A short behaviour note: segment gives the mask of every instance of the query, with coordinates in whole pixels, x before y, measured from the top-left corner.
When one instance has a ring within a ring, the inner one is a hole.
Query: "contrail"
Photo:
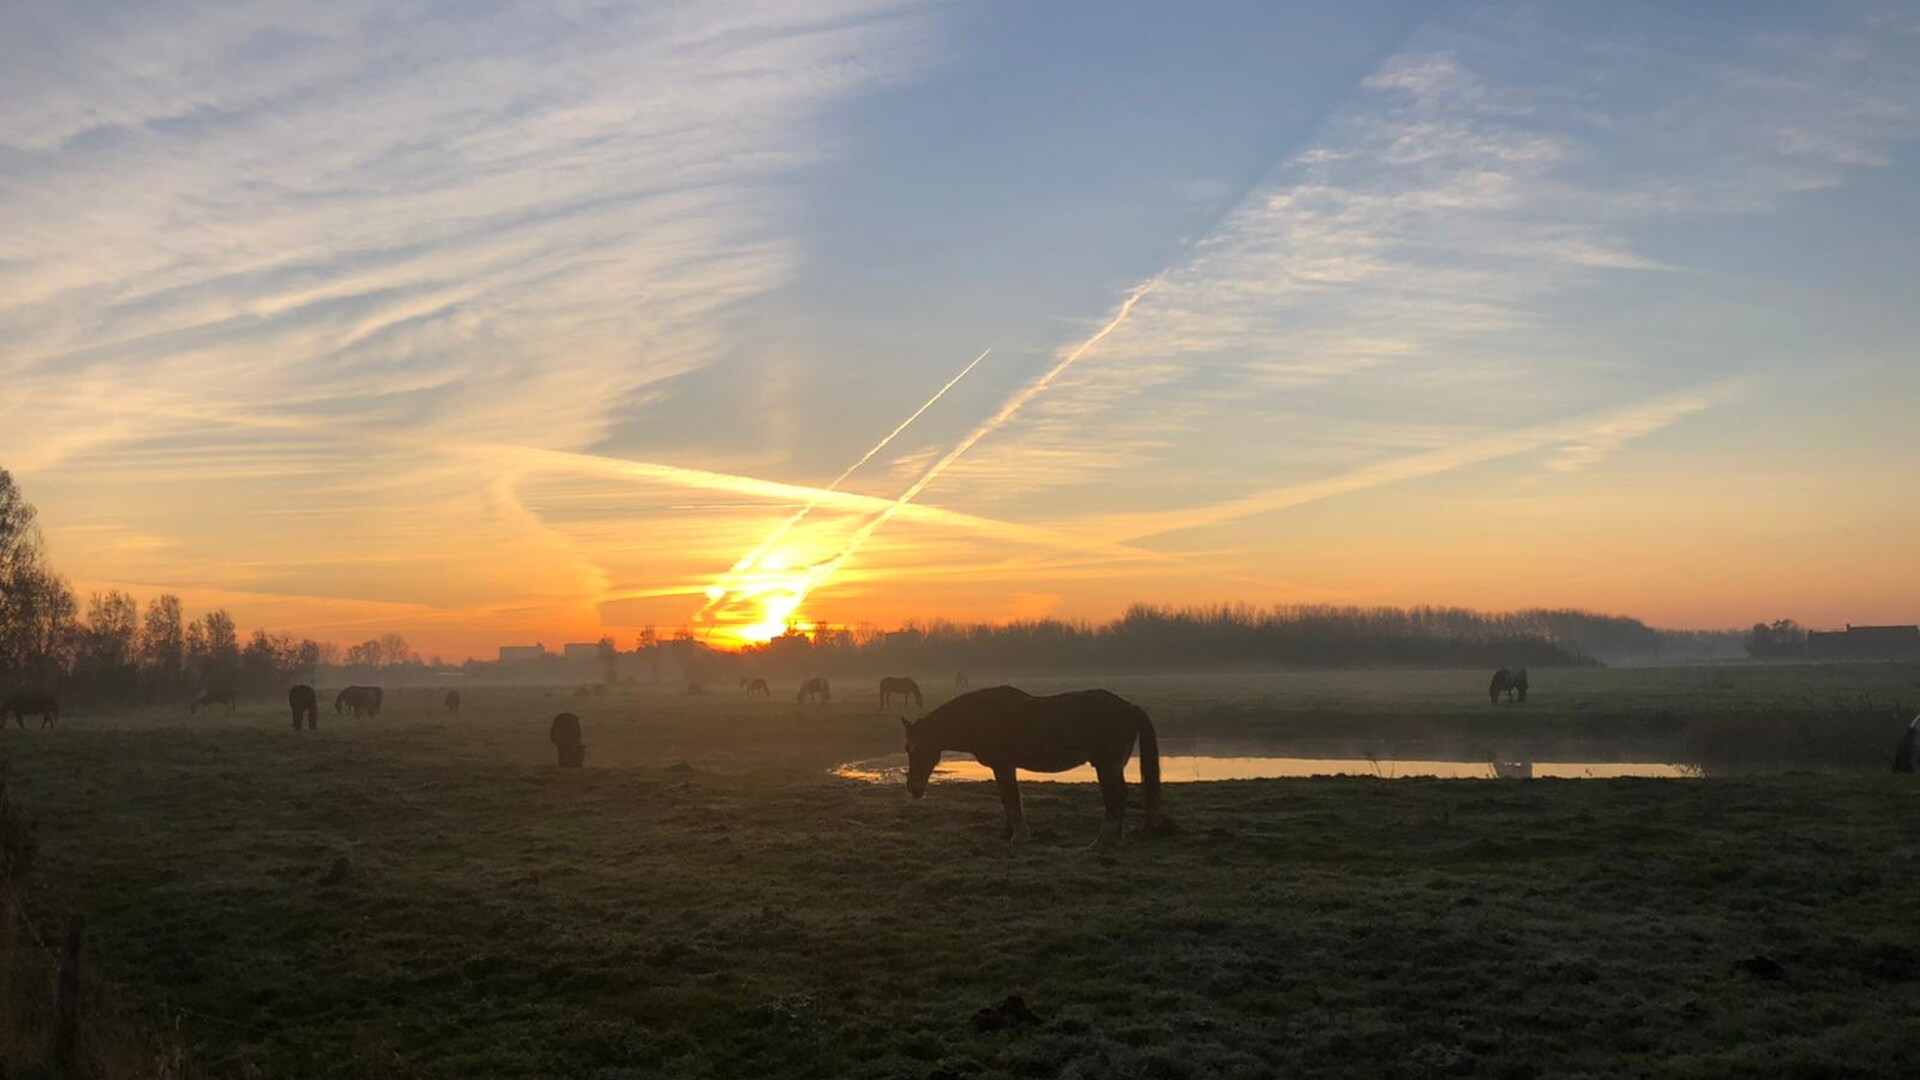
[[[755,548],[739,559],[721,578],[721,583],[710,588],[708,603],[693,617],[697,622],[721,603],[739,577],[753,567],[794,527],[806,518],[821,502],[815,497],[781,523]],[[976,368],[993,351],[990,347],[983,351],[918,408],[823,489],[825,493],[835,492],[847,480],[934,405],[949,391]]]
[[[1162,275],[1157,275],[1134,290],[1120,306],[1116,314],[1096,332],[1069,352],[1043,375],[1011,398],[992,416],[978,425],[945,455],[925,472],[894,501],[860,528],[834,556],[809,567],[805,581],[798,592],[800,600],[828,578],[877,531],[907,506],[949,467],[967,453],[982,439],[1001,428],[1091,349],[1125,322],[1138,302],[1158,285]]]

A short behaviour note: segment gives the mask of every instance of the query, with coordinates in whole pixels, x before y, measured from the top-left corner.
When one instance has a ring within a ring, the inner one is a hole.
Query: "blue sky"
[[[1055,4],[744,0],[723,4],[70,4],[15,7],[0,60],[0,371],[20,404],[0,451],[40,505],[56,556],[82,586],[178,591],[262,625],[343,638],[389,625],[457,656],[499,638],[816,618],[840,622],[1110,614],[1131,600],[1582,605],[1697,626],[1794,615],[1815,623],[1920,618],[1920,570],[1893,539],[1918,526],[1914,250],[1920,250],[1920,17],[1901,4]],[[984,349],[988,358],[840,486],[831,482]]]

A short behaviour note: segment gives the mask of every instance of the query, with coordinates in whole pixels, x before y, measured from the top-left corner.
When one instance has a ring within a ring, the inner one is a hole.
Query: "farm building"
[[[1812,659],[1877,661],[1920,660],[1920,625],[1856,626],[1849,624],[1844,631],[1810,631],[1807,636],[1807,656]]]

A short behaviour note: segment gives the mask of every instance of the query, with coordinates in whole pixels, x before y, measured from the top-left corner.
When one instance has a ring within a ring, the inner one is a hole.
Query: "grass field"
[[[1881,772],[1668,781],[1285,780],[1172,786],[1166,802],[1176,827],[1097,856],[1098,794],[1082,786],[1024,784],[1036,840],[1016,850],[998,841],[999,804],[987,785],[941,785],[923,801],[827,775],[833,763],[898,751],[898,721],[876,709],[872,689],[840,680],[826,710],[716,691],[702,698],[646,688],[599,697],[472,686],[460,717],[439,715],[437,690],[394,690],[381,720],[323,717],[319,733],[292,733],[283,708],[261,703],[217,719],[156,712],[72,716],[59,731],[0,734],[14,798],[39,820],[41,910],[87,914],[96,963],[183,1046],[190,1074],[219,1076],[956,1077],[960,1076],[1920,1076],[1920,785]],[[1108,686],[1149,706],[1167,740],[1281,737],[1354,742],[1685,739],[1701,720],[1809,730],[1835,702],[1920,700],[1920,669],[1881,667],[1543,672],[1526,709],[1488,707],[1482,672],[1079,679]],[[556,770],[545,724],[562,708],[583,716],[589,768]],[[975,1012],[1022,995],[1034,1022],[980,1032]],[[1872,748],[1884,762],[1898,725]],[[1069,682],[1021,679],[1042,693]]]

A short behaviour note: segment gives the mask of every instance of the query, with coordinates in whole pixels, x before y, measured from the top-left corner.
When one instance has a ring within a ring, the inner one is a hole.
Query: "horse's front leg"
[[[1096,771],[1103,798],[1105,812],[1100,835],[1094,846],[1096,850],[1108,849],[1120,842],[1128,795],[1123,766],[1095,765]]]
[[[1013,766],[995,766],[994,771],[995,778],[1001,797],[1005,814],[1005,826],[1003,837],[1014,844],[1029,840],[1029,831],[1024,819],[1023,809],[1017,786],[1016,771]]]

